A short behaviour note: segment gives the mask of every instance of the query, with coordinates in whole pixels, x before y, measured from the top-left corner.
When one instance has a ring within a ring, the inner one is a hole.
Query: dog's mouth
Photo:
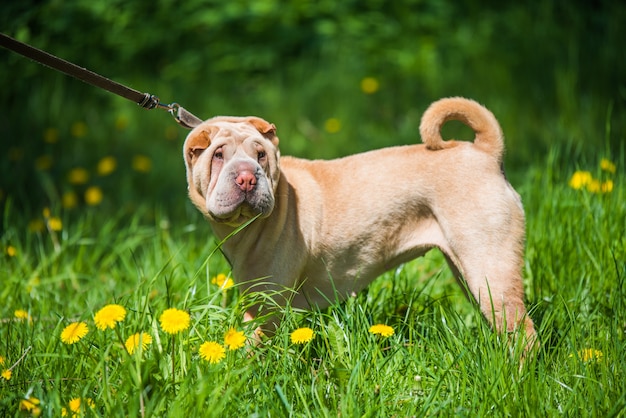
[[[242,205],[237,207],[235,211],[227,215],[219,215],[209,213],[214,222],[234,227],[237,227],[254,218],[258,216],[261,217],[266,217],[270,214],[265,214],[262,212],[256,212],[251,209],[248,205]]]
[[[223,224],[234,227],[238,227],[253,217],[245,214],[238,208],[236,211],[227,216],[218,216],[214,214],[210,214],[212,219],[217,223]]]
[[[232,226],[238,226],[257,216],[266,217],[273,211],[274,200],[271,194],[259,192],[256,189],[249,192],[243,192],[238,190],[234,190],[229,193],[221,193],[213,199],[207,199],[207,211],[210,216],[215,222],[225,224]]]
[[[208,214],[214,222],[237,226],[257,216],[267,217],[274,208],[274,197],[270,181],[261,167],[257,162],[248,158],[233,160],[226,164],[219,174],[214,184],[210,184],[206,194],[205,208]]]

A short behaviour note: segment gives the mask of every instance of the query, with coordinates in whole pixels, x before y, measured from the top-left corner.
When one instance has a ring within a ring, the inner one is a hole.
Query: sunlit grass
[[[531,167],[518,186],[526,206],[528,230],[525,282],[530,310],[543,346],[520,367],[521,346],[512,337],[495,335],[455,282],[437,251],[384,275],[362,293],[324,311],[301,312],[286,308],[277,334],[258,343],[254,334],[257,323],[243,323],[243,312],[257,295],[241,295],[204,221],[197,216],[169,218],[167,210],[141,206],[132,214],[96,207],[69,210],[59,205],[41,213],[42,229],[27,228],[33,219],[9,208],[4,216],[10,222],[0,238],[3,281],[0,312],[0,412],[4,415],[61,416],[79,411],[100,416],[364,416],[461,415],[481,416],[586,415],[617,416],[626,408],[626,286],[624,224],[626,206],[622,156],[558,169],[559,150],[555,149],[546,166]],[[580,171],[588,171],[592,179],[612,182],[613,188],[605,191],[573,186],[571,179]],[[58,226],[49,224],[58,217]]]
[[[385,146],[419,142],[419,119],[431,100],[459,94],[479,100],[495,113],[506,135],[506,173],[523,198],[528,222],[524,272],[527,303],[541,340],[541,349],[520,367],[521,344],[510,335],[495,335],[455,282],[438,251],[386,273],[362,293],[324,311],[300,312],[287,307],[274,337],[257,339],[255,323],[243,323],[243,312],[255,301],[266,301],[265,295],[242,295],[206,223],[187,200],[180,146],[186,132],[161,110],[143,111],[131,102],[85,85],[5,51],[2,154],[0,165],[0,416],[254,416],[530,416],[624,416],[626,412],[626,218],[623,83],[620,37],[624,10],[605,1],[585,8],[546,1],[531,10],[522,3],[481,7],[430,2],[345,3],[295,2],[290,7],[266,0],[249,8],[228,1],[203,14],[190,13],[195,3],[158,2],[149,11],[165,24],[155,25],[140,5],[115,9],[101,2],[32,2],[21,18],[7,3],[4,31],[123,83],[177,101],[202,119],[221,114],[262,116],[277,125],[282,155],[330,159]],[[443,136],[468,135],[468,130],[448,123]],[[206,31],[220,40],[207,47]]]

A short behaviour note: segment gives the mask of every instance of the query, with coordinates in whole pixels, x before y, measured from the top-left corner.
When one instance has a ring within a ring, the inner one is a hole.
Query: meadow
[[[139,206],[131,216],[104,216],[96,206],[63,218],[52,211],[40,215],[44,229],[24,231],[36,223],[10,208],[5,211],[7,229],[3,232],[3,266],[0,407],[3,416],[351,416],[414,416],[421,415],[494,416],[623,416],[626,409],[626,306],[624,218],[626,214],[622,155],[571,171],[558,169],[559,150],[555,149],[546,165],[531,167],[517,187],[523,196],[528,218],[527,261],[524,272],[529,308],[542,343],[540,351],[520,365],[519,347],[491,331],[474,305],[465,300],[439,253],[433,252],[379,278],[365,292],[331,308],[316,312],[295,312],[287,307],[278,333],[258,346],[241,343],[252,338],[254,325],[241,322],[245,307],[264,295],[241,295],[232,281],[207,224],[202,219],[171,218],[166,212]],[[381,334],[370,333],[376,324],[386,325]],[[163,316],[171,308],[183,318]],[[295,333],[299,329],[312,329],[312,335]]]
[[[442,96],[463,95],[482,102],[499,118],[505,135],[507,176],[523,198],[527,223],[524,281],[527,305],[542,346],[523,362],[513,335],[496,335],[456,282],[437,250],[385,274],[360,294],[322,311],[299,311],[286,307],[276,336],[251,344],[256,323],[243,323],[243,311],[268,295],[242,293],[207,224],[187,200],[181,149],[186,132],[161,110],[147,110],[1,50],[0,98],[0,278],[0,416],[207,416],[329,416],[561,416],[626,417],[626,163],[625,60],[619,58],[626,7],[615,4],[576,5],[550,0],[529,12],[524,2],[506,5],[465,0],[454,5],[436,1],[377,2],[290,2],[290,8],[269,0],[222,2],[208,7],[202,2],[92,1],[84,2],[14,2],[0,17],[2,31],[129,85],[179,103],[199,116],[256,114],[277,124],[282,154],[313,158],[333,158],[375,148],[418,142],[419,117],[430,102]],[[473,134],[457,124],[448,124],[444,136],[470,140]]]

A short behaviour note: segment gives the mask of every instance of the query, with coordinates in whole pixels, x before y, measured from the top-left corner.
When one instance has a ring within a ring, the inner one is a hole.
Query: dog
[[[491,112],[473,100],[453,96],[434,102],[423,115],[419,129],[423,144],[385,148],[333,160],[309,160],[280,156],[275,125],[257,117],[214,117],[195,127],[186,138],[183,149],[189,198],[209,222],[216,236],[223,241],[222,251],[231,265],[233,277],[246,289],[273,290],[284,288],[293,289],[289,302],[296,308],[324,307],[363,289],[379,275],[434,248],[442,252],[454,274],[478,304],[484,316],[498,332],[524,331],[530,345],[535,339],[534,325],[525,308],[521,273],[524,253],[525,219],[520,197],[506,179],[503,170],[504,141],[499,123]],[[441,125],[450,120],[458,120],[472,128],[476,135],[473,142],[441,139]],[[259,312],[248,312],[248,319]],[[233,233],[247,221],[245,228]]]

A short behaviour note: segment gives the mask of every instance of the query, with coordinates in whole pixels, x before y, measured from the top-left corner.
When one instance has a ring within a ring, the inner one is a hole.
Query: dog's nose
[[[236,179],[236,182],[240,189],[245,192],[249,192],[253,190],[257,182],[255,175],[251,172],[246,170],[239,173]]]

